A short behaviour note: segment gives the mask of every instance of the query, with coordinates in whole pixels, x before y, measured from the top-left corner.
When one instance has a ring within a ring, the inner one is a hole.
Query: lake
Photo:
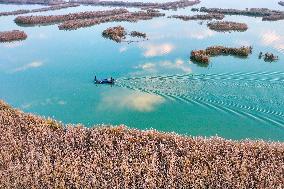
[[[249,28],[246,32],[219,33],[208,29],[205,21],[184,21],[166,17],[174,14],[185,15],[191,15],[198,14],[191,11],[190,7],[176,11],[163,11],[167,16],[134,23],[125,22],[107,23],[71,31],[62,31],[58,29],[57,25],[26,27],[17,26],[14,22],[15,16],[0,17],[0,32],[15,29],[24,30],[28,36],[27,40],[13,43],[0,43],[0,98],[12,105],[24,111],[47,117],[51,117],[64,123],[81,123],[89,127],[99,124],[108,124],[115,125],[124,124],[131,128],[146,129],[155,129],[162,131],[194,136],[218,136],[230,139],[260,139],[284,142],[284,21],[266,22],[259,18],[240,16],[226,16],[224,20],[242,22],[246,23]],[[246,59],[238,58],[231,56],[220,56],[211,58],[211,62],[207,67],[190,61],[190,51],[214,45],[222,45],[232,47],[253,46],[253,53]],[[247,1],[233,0],[203,0],[201,4],[194,6],[198,8],[204,6],[211,8],[234,8],[241,9],[262,7],[284,11],[284,7],[279,6],[275,0],[251,0]],[[145,32],[149,39],[131,43],[124,42],[118,43],[102,37],[102,31],[109,27],[118,26],[124,26],[128,31],[138,31]],[[36,13],[31,15],[48,15],[84,11],[109,9],[113,8],[86,6],[81,6],[61,10]],[[99,78],[113,77],[118,81],[112,86],[101,86],[92,84],[95,75]],[[13,10],[39,8],[39,5],[0,5],[0,11],[9,11]],[[258,55],[261,51],[276,54],[280,60],[276,62],[267,62],[258,59]]]

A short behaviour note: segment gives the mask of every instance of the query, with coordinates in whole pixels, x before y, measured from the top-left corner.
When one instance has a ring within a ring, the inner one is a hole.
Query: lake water
[[[34,27],[19,27],[12,21],[16,16],[0,17],[0,31],[16,29],[24,30],[28,35],[28,39],[22,42],[8,43],[0,43],[0,98],[12,105],[24,111],[52,117],[65,123],[81,123],[91,127],[96,124],[110,124],[114,125],[123,124],[133,128],[148,129],[152,128],[163,131],[196,136],[212,136],[216,135],[230,139],[261,139],[279,141],[284,141],[284,21],[264,22],[259,18],[239,16],[226,16],[225,20],[244,22],[248,24],[249,28],[247,32],[218,33],[208,29],[205,21],[202,25],[199,21],[184,21],[163,17],[135,23],[108,23],[72,31],[59,31],[57,25]],[[196,49],[203,49],[213,45],[222,45],[234,47],[245,45],[253,45],[253,53],[246,60],[229,56],[212,57],[210,65],[206,67],[192,63],[189,59],[190,51]],[[204,0],[197,7],[205,6],[210,7],[237,8],[265,7],[284,11],[284,7],[277,5],[278,0],[245,0]],[[147,33],[149,40],[132,43],[116,43],[101,36],[102,31],[108,27],[122,25],[129,31],[135,30]],[[86,6],[33,14],[38,15],[60,14],[88,10],[100,10],[109,8]],[[115,86],[96,86],[91,82],[96,74],[100,78],[113,77],[118,80]],[[279,56],[280,61],[270,63],[257,59],[260,51],[273,53]],[[37,8],[42,6],[0,5],[0,11],[7,11],[28,8]],[[194,15],[190,7],[176,11],[163,11],[168,15],[177,14]]]

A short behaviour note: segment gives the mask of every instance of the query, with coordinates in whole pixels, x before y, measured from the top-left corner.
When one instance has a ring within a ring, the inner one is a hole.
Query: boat
[[[94,83],[97,84],[110,84],[111,85],[115,83],[115,81],[112,77],[108,79],[98,80],[95,75]]]

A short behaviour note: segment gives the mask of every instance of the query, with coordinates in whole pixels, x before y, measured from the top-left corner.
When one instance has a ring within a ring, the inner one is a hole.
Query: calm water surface
[[[190,135],[212,136],[216,135],[232,139],[243,139],[247,138],[284,141],[284,21],[270,22],[262,22],[260,18],[237,16],[226,16],[225,20],[244,22],[248,24],[249,31],[241,33],[218,33],[207,29],[206,22],[174,20],[166,17],[134,23],[108,23],[72,31],[59,31],[57,25],[34,27],[19,27],[13,21],[16,16],[0,17],[0,31],[16,29],[24,30],[28,35],[28,39],[21,42],[0,44],[0,97],[12,105],[25,111],[44,116],[49,116],[67,123],[82,123],[90,127],[96,124],[125,124],[130,127],[145,129],[153,128],[161,131],[174,132]],[[205,67],[192,63],[189,59],[190,51],[194,49],[202,49],[214,45],[237,46],[248,45],[254,46],[253,53],[246,60],[227,56],[212,58],[210,66]],[[101,32],[108,27],[122,25],[129,31],[137,30],[148,33],[149,40],[136,43],[118,43],[102,38]],[[251,0],[247,1],[241,0],[205,0],[197,6],[235,8],[265,7],[284,11],[284,7],[279,6],[276,0]],[[73,8],[34,14],[38,15],[59,14],[89,10],[99,10],[108,8],[84,6]],[[101,78],[113,76],[118,80],[116,86],[96,86],[92,82],[95,75]],[[279,55],[280,61],[271,63],[257,59],[260,51],[273,53]],[[7,11],[28,8],[37,8],[42,6],[0,5],[0,11]],[[167,16],[174,14],[183,14],[192,15],[191,7],[177,11],[166,11]]]

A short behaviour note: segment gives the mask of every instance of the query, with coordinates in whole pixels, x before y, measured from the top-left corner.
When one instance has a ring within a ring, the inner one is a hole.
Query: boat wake
[[[118,79],[117,84],[118,86],[130,89],[158,95],[170,100],[188,104],[196,105],[205,108],[213,109],[222,113],[231,114],[256,120],[256,121],[268,123],[272,125],[279,126],[284,128],[284,94],[284,72],[250,72],[243,73],[238,73],[204,74],[175,75],[147,77],[125,78]]]

